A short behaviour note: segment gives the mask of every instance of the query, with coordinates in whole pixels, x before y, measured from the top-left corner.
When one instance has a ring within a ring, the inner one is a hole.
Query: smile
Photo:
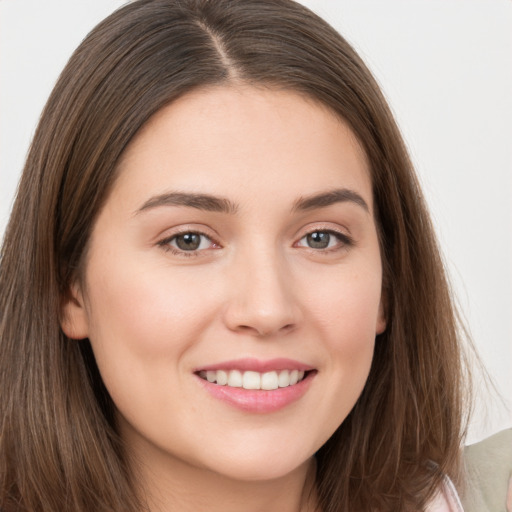
[[[318,369],[302,362],[286,358],[280,358],[268,360],[261,360],[254,358],[246,358],[220,362],[196,368],[194,373],[202,389],[215,399],[244,412],[255,413],[272,413],[283,409],[300,400],[307,392],[318,373]]]
[[[284,388],[295,385],[303,380],[305,375],[305,371],[296,369],[292,370],[271,371],[262,373],[255,371],[245,371],[235,369],[231,370],[216,370],[200,371],[198,374],[201,378],[217,385],[235,388],[243,388],[249,390],[275,390],[279,388]]]

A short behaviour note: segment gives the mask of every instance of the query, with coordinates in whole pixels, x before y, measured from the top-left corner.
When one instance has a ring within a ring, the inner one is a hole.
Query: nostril
[[[262,337],[277,333],[285,333],[293,330],[295,324],[289,323],[277,329],[270,326],[267,327],[263,326],[254,326],[246,325],[242,324],[237,326],[236,329],[239,332],[254,334]]]
[[[245,331],[255,331],[257,330],[253,327],[246,325],[239,325],[238,328],[238,330]]]

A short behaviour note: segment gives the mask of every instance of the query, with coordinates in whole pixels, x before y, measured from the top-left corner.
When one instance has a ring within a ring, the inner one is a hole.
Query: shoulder
[[[512,473],[512,429],[507,429],[492,436],[478,443],[466,447],[464,451],[464,461],[466,477],[465,487],[462,494],[465,512],[484,512],[505,511],[507,490]]]

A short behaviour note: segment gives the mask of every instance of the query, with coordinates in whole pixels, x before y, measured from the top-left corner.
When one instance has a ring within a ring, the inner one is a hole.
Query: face
[[[65,305],[62,326],[70,338],[89,337],[102,378],[115,404],[121,434],[135,454],[149,466],[176,465],[244,480],[270,479],[285,475],[309,460],[347,416],[362,391],[369,372],[376,335],[386,328],[381,303],[381,259],[373,214],[370,174],[365,156],[349,128],[327,109],[295,93],[245,87],[217,87],[189,94],[157,113],[130,144],[119,165],[119,176],[95,224],[89,246],[83,282],[72,286],[73,299]]]

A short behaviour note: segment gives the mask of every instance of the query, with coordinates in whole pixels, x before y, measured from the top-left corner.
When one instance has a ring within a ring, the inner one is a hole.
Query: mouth
[[[272,413],[286,408],[303,397],[311,386],[318,371],[316,368],[300,362],[284,358],[273,359],[264,361],[252,358],[233,360],[197,368],[193,372],[202,388],[214,398],[246,413]]]
[[[235,369],[225,370],[202,370],[196,373],[200,378],[213,384],[235,388],[242,388],[248,390],[264,390],[269,391],[296,385],[306,378],[313,370],[306,371],[296,369],[290,370],[270,371],[262,373],[255,371],[246,371]]]

